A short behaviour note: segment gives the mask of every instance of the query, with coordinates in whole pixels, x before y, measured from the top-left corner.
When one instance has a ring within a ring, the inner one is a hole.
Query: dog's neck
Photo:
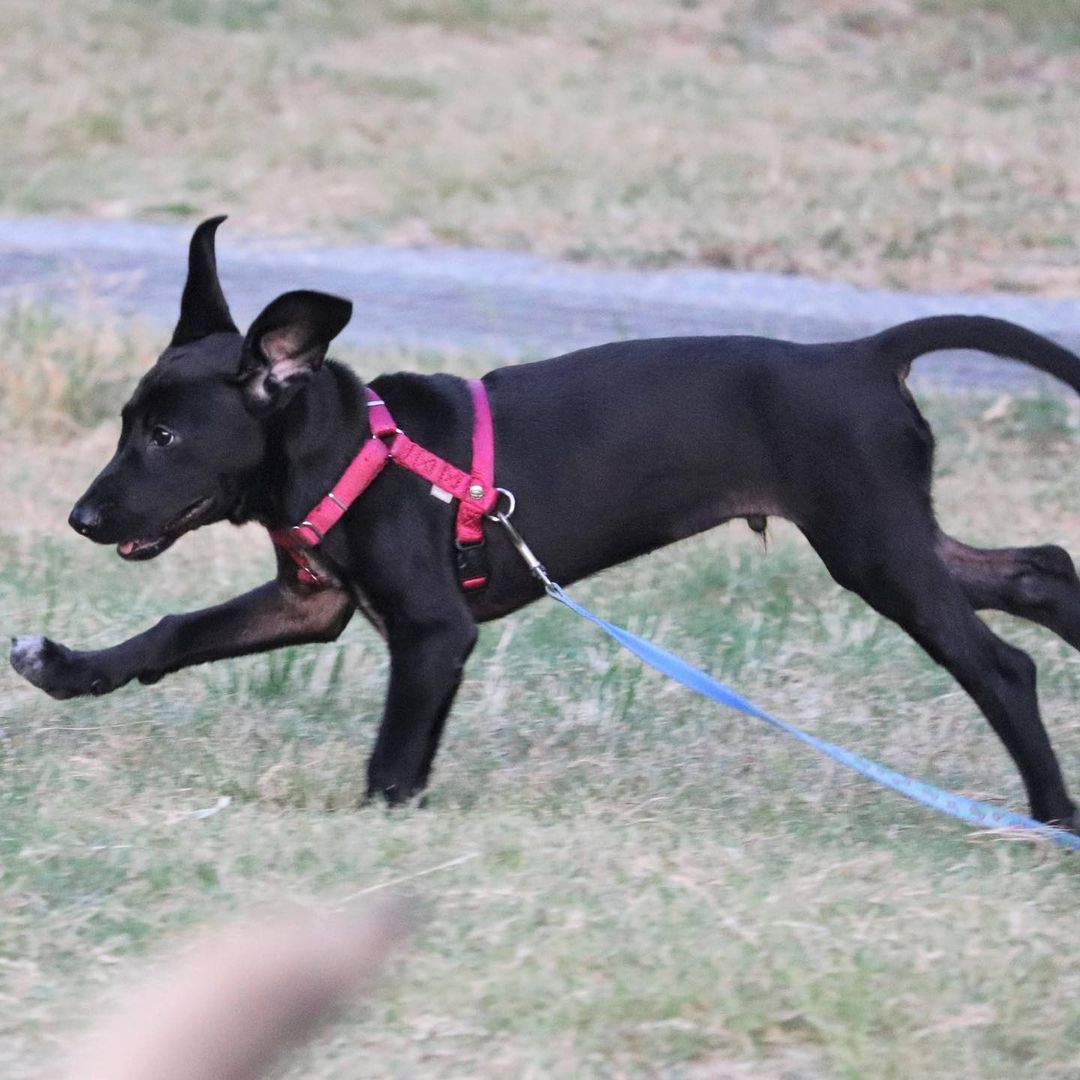
[[[281,413],[267,420],[266,452],[257,476],[233,520],[237,522],[257,520],[272,527],[291,525],[329,490],[354,456],[369,430],[363,383],[350,369],[334,361],[326,361],[309,384]]]

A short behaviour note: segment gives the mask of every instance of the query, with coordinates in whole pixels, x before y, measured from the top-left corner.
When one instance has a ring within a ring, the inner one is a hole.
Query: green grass
[[[546,602],[484,629],[440,753],[428,810],[356,809],[387,670],[381,641],[358,619],[337,643],[199,668],[98,700],[55,703],[4,671],[0,683],[0,1068],[12,1080],[39,1076],[89,1015],[183,930],[280,900],[320,907],[413,874],[432,914],[387,986],[294,1063],[296,1078],[523,1076],[1075,1077],[1080,1069],[1080,951],[1073,926],[1080,863],[1061,850],[977,834],[872,786],[759,725],[694,697],[637,664],[563,609]],[[833,584],[795,530],[773,522],[768,550],[739,523],[678,545],[574,588],[585,604],[701,663],[778,715],[914,775],[1022,808],[1017,774],[972,704],[901,634]],[[128,385],[147,358],[139,332],[120,334],[105,320],[89,335],[35,312],[21,313],[0,369],[0,487],[8,494],[0,535],[0,631],[43,632],[84,648],[110,643],[169,612],[220,600],[271,574],[272,554],[259,530],[218,527],[193,534],[152,564],[126,564],[63,527],[68,505],[111,451],[116,425],[76,410],[71,390],[89,380]],[[989,400],[934,397],[925,403],[942,441],[938,508],[947,528],[972,541],[1058,542],[1080,550],[1076,494],[1077,408],[1057,398]],[[1040,630],[997,616],[993,625],[1038,659],[1043,709],[1067,775],[1080,778],[1077,655]],[[354,356],[364,372],[396,367],[483,371],[482,356]],[[53,363],[48,392],[25,386],[25,366]],[[68,359],[74,340],[96,340],[95,353]],[[231,803],[206,819],[194,814],[225,796]]]
[[[923,0],[922,6],[925,10],[970,18],[991,15],[1009,23],[1024,40],[1052,51],[1057,50],[1068,51],[1080,48],[1080,8],[1071,0]]]
[[[251,232],[303,233],[352,242],[482,245],[617,265],[648,266],[694,263],[825,276],[874,285],[1075,294],[1080,285],[1076,247],[1080,218],[1073,163],[1080,159],[1080,20],[1074,0],[836,0],[830,3],[658,0],[556,2],[505,0],[242,0],[15,0],[5,8],[0,136],[5,149],[0,211],[189,220],[224,211]]]

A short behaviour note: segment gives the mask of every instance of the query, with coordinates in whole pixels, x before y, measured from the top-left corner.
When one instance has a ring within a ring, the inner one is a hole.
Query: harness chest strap
[[[312,508],[300,523],[288,529],[268,530],[274,543],[286,550],[297,565],[300,580],[313,585],[321,582],[302,552],[319,545],[350,507],[391,461],[433,484],[441,492],[459,501],[455,537],[460,551],[483,543],[483,518],[495,508],[499,494],[494,485],[494,441],[490,404],[481,380],[468,381],[474,412],[471,473],[465,472],[417,444],[397,427],[386,405],[371,388],[365,387],[371,434],[329,493]],[[463,578],[462,588],[478,589],[487,583],[485,574]]]

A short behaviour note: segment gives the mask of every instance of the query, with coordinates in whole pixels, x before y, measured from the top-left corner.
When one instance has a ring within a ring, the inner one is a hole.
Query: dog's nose
[[[93,531],[101,525],[101,514],[96,508],[77,503],[69,515],[68,523],[75,531],[84,536],[90,536]]]

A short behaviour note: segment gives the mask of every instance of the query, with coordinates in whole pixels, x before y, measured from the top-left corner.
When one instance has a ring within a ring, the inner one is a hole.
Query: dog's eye
[[[160,447],[164,447],[169,445],[173,442],[175,437],[173,433],[164,427],[157,425],[152,429],[150,438],[153,445]]]

